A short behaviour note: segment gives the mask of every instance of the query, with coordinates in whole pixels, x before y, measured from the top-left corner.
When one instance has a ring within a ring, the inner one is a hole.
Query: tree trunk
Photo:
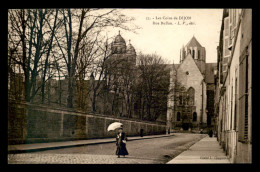
[[[56,13],[53,27],[51,36],[50,41],[50,42],[48,50],[45,61],[45,65],[44,70],[42,82],[41,93],[42,93],[41,95],[42,99],[42,103],[44,103],[45,99],[45,81],[47,69],[49,56],[50,54],[50,52],[52,48],[52,44],[55,30],[56,26],[57,17],[58,13],[58,10],[56,10]]]
[[[72,108],[73,108],[73,104],[74,92],[74,77],[72,76],[69,77],[68,86],[68,94],[67,103],[67,107]]]

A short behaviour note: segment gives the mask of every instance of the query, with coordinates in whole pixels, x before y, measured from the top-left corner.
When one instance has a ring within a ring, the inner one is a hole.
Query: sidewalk
[[[88,145],[101,144],[108,143],[112,143],[116,142],[115,138],[106,138],[104,139],[96,139],[80,140],[70,141],[58,142],[40,143],[26,144],[12,145],[8,145],[8,153],[22,153],[40,151],[54,149],[64,148],[71,147]],[[141,137],[139,136],[131,137],[127,137],[129,142],[130,141],[144,139],[148,139],[164,137],[168,137],[173,135],[174,134],[168,135],[164,134],[162,135],[157,135],[145,136]]]
[[[222,163],[222,164],[226,163],[230,163],[230,161],[223,151],[218,143],[216,138],[215,137],[211,138],[207,136],[196,143],[187,150],[183,152],[172,160],[167,163],[168,164],[211,164]]]

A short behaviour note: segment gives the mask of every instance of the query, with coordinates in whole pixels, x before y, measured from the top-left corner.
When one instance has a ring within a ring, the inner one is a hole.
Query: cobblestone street
[[[205,136],[199,134],[177,133],[169,137],[156,138],[131,141],[127,142],[127,147],[129,155],[125,157],[119,158],[115,155],[116,148],[115,143],[109,143],[68,148],[67,148],[30,153],[14,154],[8,154],[8,163],[11,164],[164,164],[166,163],[181,153],[186,150],[192,145]]]

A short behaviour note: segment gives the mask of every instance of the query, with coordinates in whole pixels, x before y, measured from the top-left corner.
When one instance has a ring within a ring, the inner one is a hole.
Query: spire
[[[118,34],[120,35],[120,29]]]
[[[186,47],[203,47],[201,45],[197,40],[194,35],[193,35],[192,39],[187,43]]]

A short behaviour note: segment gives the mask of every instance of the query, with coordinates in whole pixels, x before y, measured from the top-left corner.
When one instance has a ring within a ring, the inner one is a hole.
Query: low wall
[[[106,132],[108,125],[114,122],[121,122],[124,126],[124,130],[128,136],[136,136],[140,134],[140,129],[143,129],[145,135],[166,134],[166,124],[160,124],[156,123],[141,121],[137,121],[130,119],[120,119],[106,116],[86,114],[67,110],[56,109],[52,109],[45,106],[26,104],[12,103],[8,103],[8,143],[11,144],[36,143],[43,142],[88,139],[115,137],[116,133],[115,131]]]

